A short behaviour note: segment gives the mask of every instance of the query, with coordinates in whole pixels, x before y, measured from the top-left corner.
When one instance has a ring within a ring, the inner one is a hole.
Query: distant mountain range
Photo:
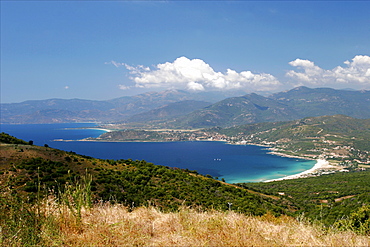
[[[222,127],[238,126],[238,125],[263,122],[287,121],[310,117],[341,114],[356,118],[370,118],[370,91],[356,91],[338,90],[327,88],[322,88],[312,89],[305,87],[298,87],[291,90],[274,94],[268,97],[261,96],[254,93],[239,97],[228,98],[206,107],[169,121],[161,122],[152,121],[147,123],[148,127],[167,128],[205,128],[217,126]]]
[[[110,100],[103,101],[76,99],[60,99],[32,100],[19,103],[5,103],[1,104],[1,123],[20,124],[81,122],[119,122],[128,119],[132,116],[158,108],[162,108],[167,105],[173,103],[177,103],[183,101],[189,101],[189,108],[193,110],[198,109],[190,106],[196,104],[191,100],[198,101],[206,101],[214,103],[225,98],[230,95],[223,93],[216,92],[202,93],[191,93],[179,90],[167,90],[160,92],[150,92],[133,96],[127,96]],[[199,107],[203,107],[212,103],[200,104]],[[187,110],[183,113],[189,113]],[[180,108],[185,109],[182,106]]]
[[[370,118],[370,91],[337,90],[328,88],[319,88],[313,89],[305,87],[298,87],[291,90],[277,93],[267,97],[253,93],[242,96],[226,98],[225,94],[219,93],[203,93],[193,94],[188,92],[176,90],[169,90],[161,92],[153,92],[132,96],[128,96],[106,101],[99,101],[75,99],[66,100],[58,99],[27,101],[21,103],[1,104],[1,123],[47,123],[70,122],[107,122],[121,124],[123,128],[134,128],[138,126],[148,128],[204,128],[217,126],[226,127],[262,122],[288,121],[308,117],[341,114],[356,118]]]

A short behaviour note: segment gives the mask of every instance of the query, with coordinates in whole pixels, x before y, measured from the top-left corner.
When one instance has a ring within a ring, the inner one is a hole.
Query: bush
[[[335,223],[335,226],[342,230],[350,230],[360,234],[366,235],[370,235],[370,205],[365,205],[367,206],[363,206],[356,211],[352,213],[351,214],[347,219],[342,219]]]

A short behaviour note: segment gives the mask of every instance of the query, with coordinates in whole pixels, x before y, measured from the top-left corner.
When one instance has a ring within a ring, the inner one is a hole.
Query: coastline
[[[329,169],[335,169],[336,167],[330,164],[327,160],[318,158],[316,163],[313,167],[305,171],[301,172],[297,174],[290,175],[274,179],[268,179],[260,182],[269,182],[285,180],[291,179],[295,179],[308,177],[317,176],[324,174]],[[238,145],[250,145],[264,147],[269,150],[268,154],[275,155],[283,157],[293,158],[307,160],[315,160],[314,158],[310,157],[294,155],[287,154],[283,153],[271,146],[266,144],[248,143],[233,143],[229,141],[225,140],[212,140],[200,140],[203,141],[208,141],[215,142],[213,141],[221,142],[225,142],[225,144]],[[76,141],[85,141],[98,142],[102,141],[107,142],[170,142],[172,141],[167,141],[159,140],[161,141],[145,140],[147,141],[139,140],[124,141],[114,140],[116,141],[108,140],[103,140],[98,138],[94,138],[88,137],[90,138],[86,138]],[[111,132],[115,130],[110,129],[100,128],[86,128],[91,129],[99,130],[107,132]],[[53,141],[73,141],[71,140],[63,140],[59,139]]]
[[[311,176],[317,172],[318,172],[321,170],[328,169],[332,169],[336,167],[331,165],[330,164],[327,160],[323,159],[317,159],[317,163],[310,169],[297,174],[287,176],[280,178],[263,181],[264,182],[268,182],[279,181],[283,180],[294,179],[303,178]]]

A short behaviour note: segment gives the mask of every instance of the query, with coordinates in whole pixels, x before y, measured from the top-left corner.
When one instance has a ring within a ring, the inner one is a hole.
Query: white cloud
[[[64,89],[67,89],[65,90],[69,89],[69,86],[65,86]]]
[[[200,59],[189,59],[185,57],[179,57],[175,61],[158,64],[150,68],[142,65],[134,66],[113,61],[108,62],[105,64],[111,64],[117,67],[124,67],[129,71],[130,79],[136,84],[132,86],[118,85],[119,89],[126,90],[134,88],[132,87],[145,88],[156,88],[185,89],[195,91],[218,90],[224,90],[237,89],[245,91],[276,91],[293,84],[295,86],[305,85],[311,87],[320,87],[324,86],[341,88],[342,87],[349,87],[357,89],[370,89],[370,56],[362,55],[357,55],[350,61],[345,61],[343,66],[339,66],[330,70],[326,70],[321,68],[311,61],[302,59],[297,59],[288,63],[295,68],[287,72],[286,75],[291,81],[283,84],[273,75],[265,73],[254,73],[250,71],[246,71],[238,72],[228,68],[225,73],[216,71],[208,64]]]
[[[118,88],[122,90],[127,90],[131,88],[130,86],[122,85],[120,84],[119,86],[118,84]]]
[[[173,62],[168,62],[156,65],[154,69],[140,65],[135,67],[122,63],[110,62],[114,65],[124,65],[130,72],[133,76],[130,78],[135,82],[136,87],[151,88],[157,87],[176,88],[180,88],[198,91],[203,91],[209,89],[223,90],[236,89],[241,89],[257,91],[267,91],[275,89],[282,84],[273,76],[265,73],[255,74],[250,71],[244,71],[240,73],[230,69],[228,69],[226,73],[216,72],[211,66],[200,59],[189,59],[185,57],[179,57]]]
[[[187,85],[187,86],[189,90],[198,91],[203,91],[205,90],[202,84],[194,82],[189,82]]]
[[[321,85],[339,86],[341,85],[350,84],[349,86],[355,86],[370,87],[370,56],[362,55],[357,55],[350,61],[345,61],[346,66],[344,67],[339,66],[331,70],[325,70],[317,66],[312,62],[308,60],[297,59],[288,63],[292,66],[296,67],[304,72],[299,72],[292,70],[288,71],[285,75],[293,79],[297,82],[304,85],[310,85],[314,86]]]

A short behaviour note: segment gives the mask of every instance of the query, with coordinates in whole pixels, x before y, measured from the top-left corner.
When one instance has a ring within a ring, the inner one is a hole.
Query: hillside
[[[370,142],[370,119],[357,119],[342,115],[335,115],[333,116],[311,117],[289,122],[263,123],[259,124],[247,125],[222,129],[211,129],[210,131],[218,134],[227,136],[232,142],[239,143],[251,143],[267,145],[288,154],[299,156],[318,158],[319,155],[336,160],[342,161],[348,158],[353,161],[356,159],[361,160],[365,163],[369,162]]]
[[[144,161],[122,160],[104,160],[78,155],[72,152],[65,152],[60,150],[32,145],[20,144],[8,144],[2,143],[0,151],[0,180],[2,185],[6,184],[19,193],[30,196],[38,191],[38,183],[42,183],[46,190],[55,189],[67,182],[71,183],[86,173],[93,175],[92,188],[94,200],[114,200],[129,207],[135,206],[154,205],[165,210],[176,209],[182,206],[189,206],[207,209],[211,208],[223,210],[228,210],[228,202],[232,204],[238,212],[260,215],[270,212],[274,214],[290,213],[290,209],[284,205],[276,205],[275,200],[268,196],[261,195],[218,181],[209,176],[200,175],[195,171],[184,170],[155,165]],[[2,133],[0,137],[0,141],[9,140],[9,135]]]
[[[333,225],[345,215],[350,215],[351,212],[356,211],[364,205],[370,205],[370,185],[369,187],[370,169],[366,171],[361,171],[345,172],[323,175],[316,177],[278,181],[263,183],[250,183],[238,184],[238,186],[274,196],[281,196],[291,203],[297,206],[298,210],[295,214],[303,214],[308,218],[318,220],[326,225]]]

